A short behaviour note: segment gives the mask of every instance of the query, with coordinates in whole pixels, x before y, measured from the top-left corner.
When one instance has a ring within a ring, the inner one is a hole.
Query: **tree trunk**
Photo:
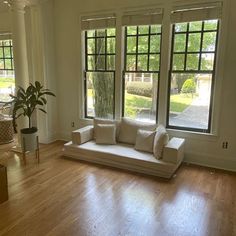
[[[114,103],[113,105],[114,97],[114,82],[113,73],[111,72],[94,72],[92,75],[92,80],[94,91],[94,99],[95,117],[109,118],[113,118],[113,109]],[[96,63],[96,67],[99,69],[105,69],[104,62],[105,64],[104,57],[99,55],[97,57]],[[104,44],[105,38],[101,38],[97,39],[97,52],[99,53],[103,50],[102,48]],[[107,60],[108,67],[108,69],[110,64],[111,66],[112,61],[109,61],[110,57],[107,57],[108,62]],[[99,35],[99,30],[98,33]]]

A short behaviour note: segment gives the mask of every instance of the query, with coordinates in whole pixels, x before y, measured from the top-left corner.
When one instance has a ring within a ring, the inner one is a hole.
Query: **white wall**
[[[1,12],[0,15],[0,33],[3,32],[11,32],[12,27],[11,26],[11,17],[9,13],[10,12]]]
[[[171,136],[186,137],[186,160],[190,162],[227,169],[236,170],[236,111],[235,107],[236,97],[236,80],[235,76],[236,54],[236,33],[235,29],[236,21],[236,16],[233,9],[236,9],[236,4],[235,0],[225,0],[222,24],[221,46],[219,52],[219,63],[217,76],[216,103],[217,105],[215,113],[214,121],[217,131],[216,135],[210,135],[196,134],[188,132],[170,131]],[[122,9],[145,6],[151,6],[162,1],[152,0],[135,0],[122,0],[118,1],[114,0],[99,0],[95,1],[91,0],[82,1],[70,0],[54,0],[55,19],[56,69],[56,74],[58,90],[58,116],[60,127],[59,138],[63,139],[70,140],[70,136],[71,130],[84,125],[85,122],[81,121],[79,115],[83,109],[80,105],[82,96],[80,87],[82,83],[81,72],[81,54],[79,24],[79,15],[88,12],[111,10],[118,11]],[[222,149],[222,141],[228,141],[230,147],[226,150]],[[171,2],[177,3],[185,1],[163,1],[163,5],[170,7]],[[73,120],[76,126],[75,128],[70,127]],[[185,2],[189,4],[190,0]]]
[[[43,1],[39,4],[30,6],[25,8],[25,21],[26,31],[27,51],[29,75],[30,82],[33,83],[37,80],[41,82],[45,87],[51,89],[57,95],[57,83],[55,75],[55,51],[54,28],[54,2],[50,0],[51,1]],[[58,130],[59,124],[58,120],[57,99],[50,97],[48,99],[48,103],[45,108],[48,113],[47,115],[39,111],[35,116],[33,122],[39,129],[39,134],[40,142],[47,143],[57,139],[58,137]],[[0,12],[0,32],[12,32],[12,17],[10,9],[5,12]]]
[[[47,100],[48,100],[46,107],[47,114],[41,113],[43,112],[38,113],[39,130],[41,130],[41,142],[47,143],[56,140],[58,136],[58,129],[59,125],[58,118],[58,108],[57,110],[58,103],[58,99],[59,95],[57,91],[57,79],[55,71],[55,49],[54,26],[54,5],[53,1],[43,1],[40,6],[39,11],[40,26],[41,30],[39,29],[38,36],[36,33],[36,37],[41,37],[41,41],[38,46],[40,46],[39,51],[41,58],[41,72],[37,73],[42,77],[37,79],[42,82],[46,88],[48,88],[56,94],[56,98],[50,96]],[[37,64],[37,58],[36,61]]]

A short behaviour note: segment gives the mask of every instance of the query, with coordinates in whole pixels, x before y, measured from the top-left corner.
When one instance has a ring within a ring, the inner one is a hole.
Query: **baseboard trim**
[[[193,152],[186,152],[185,155],[184,162],[197,165],[214,168],[218,169],[225,170],[233,172],[236,172],[236,158],[232,158],[226,157],[228,158],[222,158],[218,156],[214,156],[206,154],[201,154]]]

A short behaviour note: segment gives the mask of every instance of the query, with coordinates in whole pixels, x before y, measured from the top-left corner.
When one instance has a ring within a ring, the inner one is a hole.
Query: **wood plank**
[[[169,180],[141,175],[112,168],[72,160],[62,157],[63,142],[58,141],[48,145],[40,145],[40,163],[38,164],[34,154],[28,154],[27,159],[27,165],[24,165],[20,154],[16,154],[10,151],[12,144],[0,145],[0,164],[6,165],[8,171],[9,201],[0,204],[0,235],[103,235],[166,235],[197,236],[210,235],[219,236],[224,235],[231,236],[236,235],[236,202],[235,173],[217,170],[190,165],[182,165],[178,171],[176,177]]]

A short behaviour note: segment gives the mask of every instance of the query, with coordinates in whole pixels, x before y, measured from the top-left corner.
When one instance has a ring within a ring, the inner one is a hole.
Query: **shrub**
[[[144,82],[129,82],[127,85],[127,93],[135,95],[143,96],[148,97],[152,97],[152,83]]]
[[[196,82],[195,84],[194,79],[187,79],[184,83],[181,90],[183,94],[184,93],[192,93],[192,94],[196,92]]]

